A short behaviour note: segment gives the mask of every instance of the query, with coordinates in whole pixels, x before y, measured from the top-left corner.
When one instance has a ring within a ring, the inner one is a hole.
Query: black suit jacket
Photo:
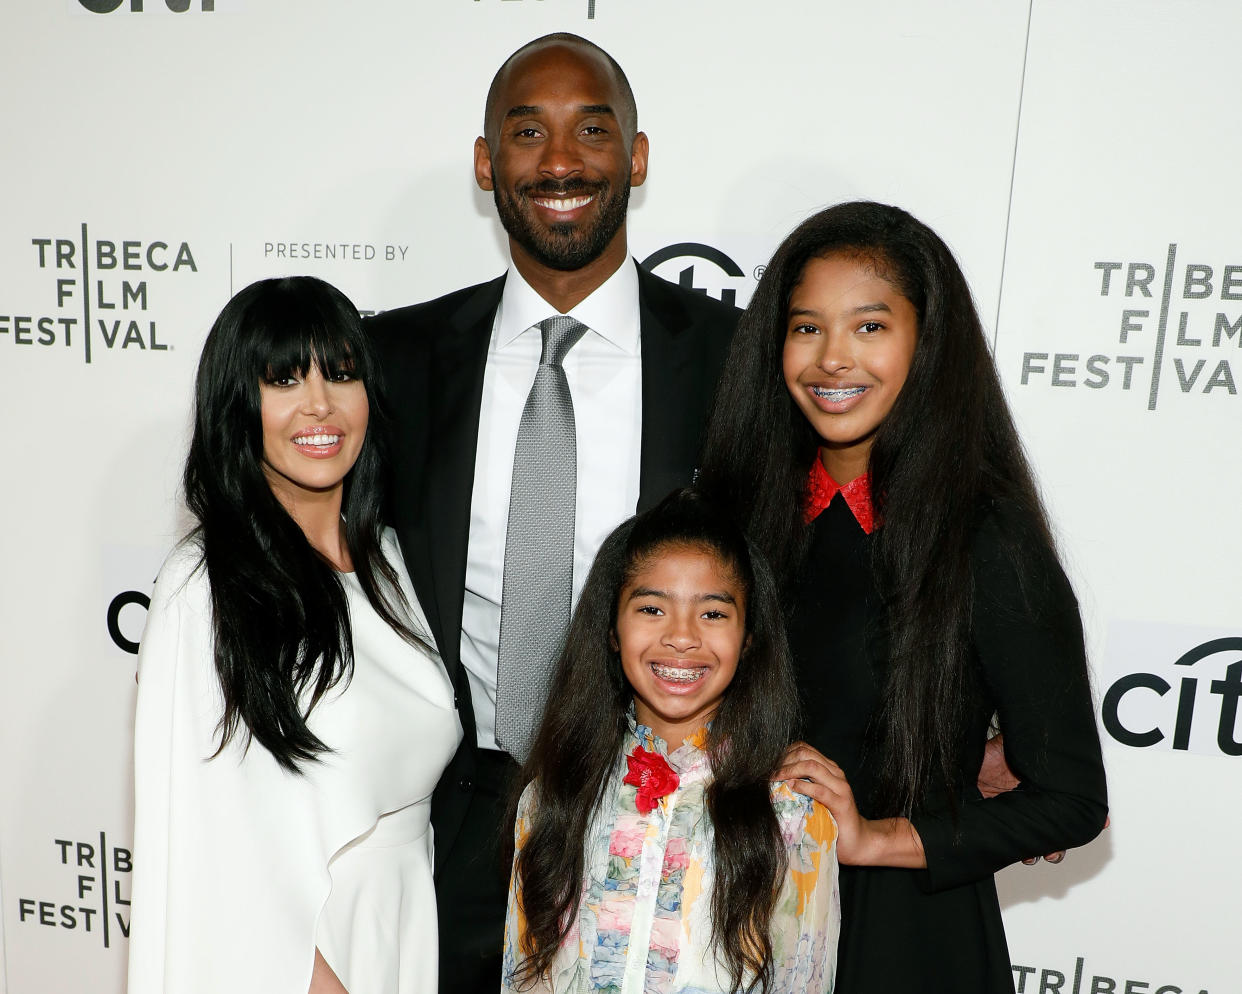
[[[470,689],[459,651],[471,502],[485,360],[504,281],[503,277],[428,302],[383,313],[367,321],[381,361],[383,393],[390,417],[391,517],[413,582],[454,686],[465,739],[435,791],[432,811],[437,873],[451,850],[473,790],[477,745]],[[714,390],[740,312],[714,298],[682,289],[639,268],[642,418],[639,510],[652,506],[671,490],[691,482]]]

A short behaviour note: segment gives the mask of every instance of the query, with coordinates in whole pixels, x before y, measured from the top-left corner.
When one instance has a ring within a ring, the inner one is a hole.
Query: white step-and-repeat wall
[[[113,994],[124,989],[132,853],[130,747],[136,647],[156,566],[188,523],[177,501],[194,367],[208,325],[233,291],[262,276],[310,272],[338,284],[367,312],[418,301],[498,274],[506,257],[489,196],[473,188],[470,157],[490,76],[508,53],[539,33],[571,29],[603,44],[628,70],[651,143],[650,179],[631,201],[631,250],[666,276],[745,303],[768,256],[787,230],[823,204],[863,197],[901,204],[934,226],[958,252],[991,333],[1002,375],[1039,472],[1085,613],[1112,798],[1112,828],[1060,866],[1011,867],[1000,878],[1018,991],[1024,994],[1228,994],[1242,989],[1237,933],[1242,876],[1235,835],[1242,813],[1242,533],[1238,497],[1242,482],[1242,207],[1240,203],[1242,8],[1230,0],[959,0],[951,5],[909,0],[191,0],[7,0],[0,15],[0,135],[0,401],[7,430],[0,609],[0,894],[5,994]]]

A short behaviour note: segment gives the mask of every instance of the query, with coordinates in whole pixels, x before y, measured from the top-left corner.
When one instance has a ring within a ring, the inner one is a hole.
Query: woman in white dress
[[[340,292],[315,278],[297,277],[255,283],[230,300],[208,335],[197,374],[194,431],[185,473],[186,502],[200,523],[167,559],[157,580],[141,645],[135,748],[136,823],[128,994],[431,994],[436,988],[437,943],[429,819],[431,793],[461,738],[450,682],[432,646],[393,535],[381,525],[381,449],[372,360],[356,309]]]

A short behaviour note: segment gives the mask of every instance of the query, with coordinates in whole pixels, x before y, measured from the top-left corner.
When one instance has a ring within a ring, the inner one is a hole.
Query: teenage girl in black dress
[[[804,741],[790,750],[778,775],[830,807],[839,824],[843,921],[837,994],[994,994],[1014,988],[993,874],[1008,863],[1091,841],[1106,823],[1106,791],[1076,600],[1060,567],[1045,516],[964,277],[948,248],[929,228],[898,208],[858,201],[829,208],[800,225],[777,250],[740,324],[718,393],[700,478],[703,488],[736,505],[742,521],[784,579],[790,607],[790,636],[804,715]],[[1008,764],[1022,782],[1016,789],[985,800],[975,785],[993,716],[1000,722]]]

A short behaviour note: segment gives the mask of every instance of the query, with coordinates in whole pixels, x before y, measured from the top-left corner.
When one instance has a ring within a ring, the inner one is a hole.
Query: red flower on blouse
[[[639,744],[627,757],[628,771],[622,782],[638,787],[636,802],[637,810],[642,814],[650,814],[660,799],[672,793],[679,785],[679,776],[672,769],[664,756],[657,752],[649,751]]]

